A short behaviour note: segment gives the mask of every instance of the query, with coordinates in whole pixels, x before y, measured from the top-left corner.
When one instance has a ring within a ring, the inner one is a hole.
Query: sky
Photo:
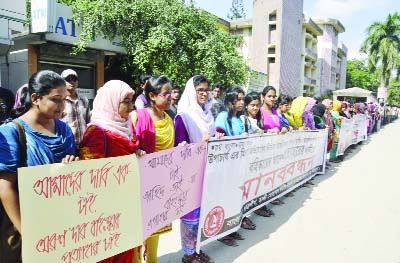
[[[383,22],[389,13],[400,12],[400,0],[303,0],[303,13],[312,18],[333,18],[338,20],[345,26],[346,32],[339,34],[339,45],[342,41],[348,49],[348,59],[361,58],[366,58],[365,54],[359,52],[361,44],[366,37],[366,28],[374,22]],[[226,19],[232,4],[232,0],[195,0],[196,5],[222,18]],[[242,0],[245,8],[246,18],[252,18],[252,6],[253,0]]]

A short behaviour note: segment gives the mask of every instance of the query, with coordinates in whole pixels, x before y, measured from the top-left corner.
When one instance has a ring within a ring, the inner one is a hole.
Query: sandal
[[[245,238],[237,232],[234,232],[229,235],[230,236],[234,239],[237,240],[245,240]]]
[[[278,198],[276,199],[275,200],[271,202],[271,204],[276,205],[282,205],[285,203]]]
[[[200,254],[198,254],[203,263],[215,263],[208,255],[201,250],[200,249]]]
[[[238,246],[238,245],[234,239],[229,235],[224,237],[223,237],[217,240],[228,246],[230,246],[234,247]]]
[[[256,229],[256,225],[247,217],[244,217],[241,224],[241,227],[247,230],[254,230]]]
[[[201,259],[200,255],[196,253],[195,253],[191,255],[184,255],[182,258],[182,262],[185,263],[203,263],[203,261]]]
[[[254,211],[254,213],[260,216],[265,217],[269,217],[275,214],[271,211],[273,210],[268,209],[268,208],[264,206]]]

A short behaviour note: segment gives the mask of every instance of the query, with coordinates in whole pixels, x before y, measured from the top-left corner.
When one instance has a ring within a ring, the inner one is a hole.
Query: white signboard
[[[31,33],[53,32],[54,16],[54,14],[55,0],[31,0]]]
[[[64,43],[74,45],[78,41],[82,28],[75,24],[72,18],[73,15],[72,8],[69,6],[56,3],[54,10],[55,17],[54,24],[54,30],[50,31],[49,29],[47,32],[54,32],[52,33],[48,33],[44,36],[46,40],[60,43]],[[97,36],[94,41],[90,42],[87,47],[95,49],[115,52],[125,54],[127,53],[124,47],[122,47],[120,39],[117,37],[111,41],[101,37]],[[37,31],[40,32],[46,32],[44,31]],[[43,0],[37,0],[40,1],[45,1]],[[46,0],[51,1],[53,0]]]

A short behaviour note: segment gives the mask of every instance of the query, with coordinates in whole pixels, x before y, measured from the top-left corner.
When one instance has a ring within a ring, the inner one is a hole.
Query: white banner
[[[367,140],[367,119],[365,115],[356,115],[349,119],[342,119],[340,131],[338,144],[337,155],[343,155],[346,149],[351,145],[358,143],[358,142]]]
[[[294,188],[310,179],[318,173],[324,173],[327,142],[327,130],[326,130],[295,132],[284,135],[269,135],[242,137],[211,141],[207,146],[207,158],[203,189],[200,222],[197,246],[198,251],[201,246],[235,231],[240,228],[241,221],[244,216],[290,191]]]

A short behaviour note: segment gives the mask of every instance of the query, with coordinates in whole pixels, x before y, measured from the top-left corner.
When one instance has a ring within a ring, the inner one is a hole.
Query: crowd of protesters
[[[368,134],[377,131],[380,126],[390,122],[397,118],[397,108],[371,103],[352,103],[326,99],[320,102],[313,98],[301,96],[294,98],[284,94],[278,94],[274,87],[268,86],[260,93],[254,91],[247,93],[240,87],[229,87],[224,92],[224,99],[220,98],[224,88],[219,84],[210,85],[209,79],[202,75],[196,75],[188,80],[182,91],[165,75],[143,75],[140,81],[140,95],[135,98],[135,91],[127,83],[117,80],[108,81],[98,90],[90,111],[88,99],[78,96],[78,75],[73,69],[67,69],[60,74],[50,71],[41,71],[34,74],[18,91],[15,97],[7,90],[1,88],[0,165],[0,197],[1,201],[0,222],[0,258],[6,262],[21,262],[21,221],[17,182],[17,168],[22,167],[82,160],[121,156],[135,153],[138,157],[177,146],[230,136],[258,133],[284,134],[298,130],[329,129],[328,153],[330,162],[340,162],[344,156],[336,156],[341,120],[360,114],[366,114],[368,121]],[[195,252],[200,214],[200,207],[182,217],[180,229],[183,255],[182,262],[189,263],[215,262],[202,251]],[[167,226],[157,231],[144,242],[143,247],[137,247],[100,262],[141,262],[144,254],[146,262],[157,262],[157,250],[159,236],[172,230],[172,226]],[[237,240],[244,239],[237,231],[219,240],[227,246],[238,246]],[[265,206],[255,211],[258,216],[269,217],[275,214]],[[255,231],[256,225],[247,217],[242,220],[242,228]],[[283,201],[276,199],[273,205],[282,205]]]

